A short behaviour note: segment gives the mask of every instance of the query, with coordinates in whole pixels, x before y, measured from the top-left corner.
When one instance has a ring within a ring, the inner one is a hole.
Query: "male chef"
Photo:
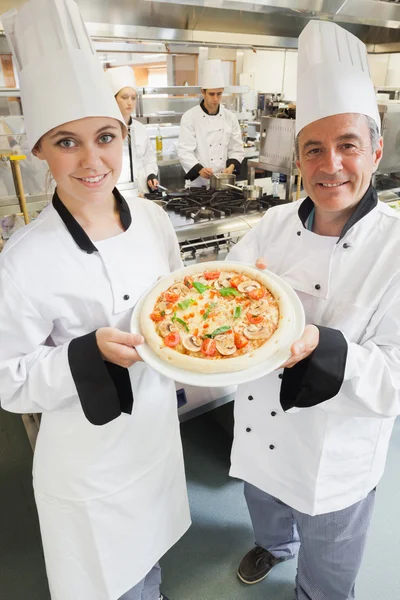
[[[269,268],[293,287],[303,303],[307,324],[303,336],[291,347],[291,357],[279,371],[239,387],[236,399],[231,475],[245,481],[245,493],[257,544],[242,558],[237,574],[244,583],[253,584],[263,580],[277,563],[299,557],[295,596],[297,600],[346,600],[355,598],[355,581],[362,559],[375,498],[375,489],[382,475],[394,420],[400,411],[400,219],[394,211],[379,201],[370,181],[382,155],[380,121],[373,85],[370,79],[365,45],[355,37],[332,22],[311,21],[299,37],[297,112],[297,165],[301,170],[307,199],[270,209],[260,223],[235,246],[228,259],[252,263],[264,256]]]
[[[245,156],[243,146],[240,127],[236,116],[221,105],[222,96],[224,89],[224,80],[221,60],[207,60],[204,64],[201,84],[203,99],[199,105],[192,108],[183,115],[181,120],[178,147],[178,156],[185,173],[185,179],[190,181],[192,187],[200,187],[204,185],[208,185],[211,175],[219,173],[239,173],[241,164]]]

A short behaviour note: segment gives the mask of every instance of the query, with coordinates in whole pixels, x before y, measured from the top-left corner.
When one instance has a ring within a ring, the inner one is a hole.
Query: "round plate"
[[[299,298],[294,290],[282,279],[270,271],[264,271],[283,288],[291,301],[294,313],[292,323],[292,329],[288,331],[280,349],[275,354],[265,361],[252,367],[240,371],[224,373],[210,374],[189,371],[172,366],[156,355],[146,343],[136,347],[137,352],[146,363],[164,376],[184,384],[203,387],[224,387],[228,385],[237,385],[263,377],[281,366],[291,356],[290,349],[291,345],[301,337],[305,326],[305,316],[303,307]],[[131,332],[141,334],[140,317],[142,306],[147,295],[161,281],[159,280],[145,292],[134,307],[131,319]],[[253,268],[255,265],[246,265]]]

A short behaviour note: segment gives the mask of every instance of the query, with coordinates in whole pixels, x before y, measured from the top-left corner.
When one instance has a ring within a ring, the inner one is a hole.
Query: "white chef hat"
[[[296,113],[296,133],[311,123],[322,118],[338,114],[349,113],[357,113],[364,114],[372,118],[380,129],[381,124],[373,82],[370,77],[366,47],[359,39],[336,24],[331,22],[314,20],[309,22],[299,36]]]
[[[214,59],[210,60],[205,60],[204,62],[201,80],[200,84],[202,89],[217,89],[225,87],[224,76],[222,67],[222,63],[220,59]]]
[[[105,72],[105,74],[114,96],[117,95],[120,90],[126,87],[129,87],[135,89],[136,87],[136,83],[134,74],[133,69],[129,66],[122,66],[109,69]]]
[[[45,133],[62,124],[87,117],[109,117],[119,120],[125,127],[125,123],[109,87],[104,77],[104,72],[96,54],[76,3],[72,0],[31,0],[18,11],[14,9],[2,15],[1,19],[7,39],[11,48],[19,77],[26,132],[31,149]]]

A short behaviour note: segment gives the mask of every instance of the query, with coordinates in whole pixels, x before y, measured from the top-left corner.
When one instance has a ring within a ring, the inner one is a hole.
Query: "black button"
[[[346,243],[344,243],[343,245],[343,249],[344,248],[346,249],[350,247],[350,244]]]
[[[321,288],[320,284],[316,284],[315,287],[316,290],[320,290]]]
[[[247,427],[246,430],[246,432],[251,432],[251,428]]]
[[[281,379],[283,378],[283,374],[282,373],[277,376]]]
[[[252,401],[253,400],[253,396],[249,395],[251,396],[248,396],[248,400]]]
[[[297,234],[299,236],[301,236],[301,231],[298,231]]]
[[[272,450],[276,447],[275,446],[271,444],[269,447],[270,450]]]
[[[130,296],[127,294],[126,293],[123,297],[124,300],[126,301],[130,299]]]
[[[274,411],[272,411],[271,414],[272,417],[274,417],[278,414]]]

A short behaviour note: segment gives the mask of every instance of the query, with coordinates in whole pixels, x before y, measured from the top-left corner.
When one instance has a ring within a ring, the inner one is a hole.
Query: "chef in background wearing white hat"
[[[153,148],[145,126],[141,123],[132,117],[135,107],[137,97],[135,76],[130,65],[108,69],[105,73],[113,94],[116,100],[128,129],[128,135],[124,143],[124,149],[128,150],[124,154],[123,173],[129,168],[129,175],[135,184],[138,190],[143,194],[153,191],[157,188],[159,183],[157,179],[158,169],[156,154]]]
[[[303,336],[291,347],[292,356],[282,368],[256,381],[238,387],[235,405],[235,437],[233,445],[231,475],[245,481],[245,495],[253,524],[256,546],[243,557],[238,570],[239,579],[250,585],[262,581],[276,564],[298,556],[298,566],[295,596],[297,600],[347,600],[355,598],[355,581],[362,560],[378,482],[384,472],[387,450],[395,418],[400,412],[400,218],[393,210],[379,201],[370,181],[382,155],[379,115],[364,43],[334,23],[311,21],[299,37],[297,112],[297,162],[308,198],[270,209],[259,224],[234,247],[228,259],[250,263],[264,256],[269,269],[294,287],[303,304],[307,323]],[[265,268],[265,262],[258,261],[259,268]]]
[[[221,60],[205,60],[201,82],[203,100],[200,104],[188,110],[181,118],[178,146],[178,156],[185,173],[185,178],[191,182],[191,186],[198,187],[209,184],[209,180],[212,174],[222,173],[239,173],[242,162],[245,156],[240,128],[237,117],[221,105],[222,96],[224,88],[224,79]]]
[[[127,202],[115,187],[121,170],[123,139],[127,131],[117,105],[108,86],[77,6],[72,0],[31,0],[19,10],[4,14],[1,20],[18,70],[26,129],[30,147],[38,157],[47,161],[57,186],[52,201],[32,223],[13,234],[0,256],[0,358],[1,406],[14,413],[43,413],[34,456],[33,481],[50,590],[52,600],[167,600],[160,592],[160,558],[182,536],[190,524],[174,384],[141,362],[135,348],[144,338],[129,331],[132,308],[146,289],[160,276],[182,266],[176,236],[165,212],[153,203],[139,198]]]

